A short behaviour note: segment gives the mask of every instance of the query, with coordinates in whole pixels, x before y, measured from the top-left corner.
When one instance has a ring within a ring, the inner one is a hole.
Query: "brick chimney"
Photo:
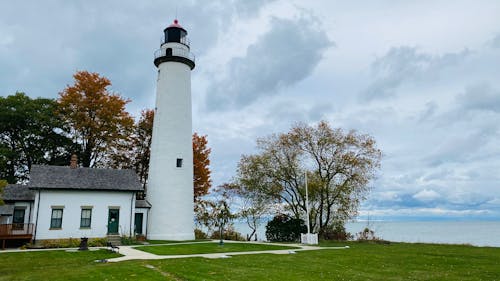
[[[78,159],[76,154],[74,154],[71,156],[70,167],[72,169],[76,169],[78,166]]]

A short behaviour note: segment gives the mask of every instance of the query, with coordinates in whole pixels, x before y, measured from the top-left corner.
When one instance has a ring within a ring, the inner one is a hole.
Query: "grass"
[[[500,248],[485,248],[457,245],[412,244],[396,243],[385,245],[353,242],[340,245],[350,245],[350,249],[340,250],[327,249],[315,251],[299,252],[289,255],[264,254],[237,256],[227,259],[215,259],[193,258],[161,260],[129,261],[117,263],[97,263],[93,260],[118,256],[105,250],[93,252],[75,252],[53,251],[13,253],[0,253],[0,280],[391,280],[500,280]],[[324,243],[323,246],[339,246],[335,243]]]
[[[211,241],[211,239],[198,239],[196,240],[190,240],[180,241],[174,240],[147,240],[146,242],[152,245],[159,244],[172,244],[179,243],[196,242]]]
[[[186,244],[178,245],[174,244],[172,245],[150,246],[135,247],[135,249],[159,255],[180,255],[197,254],[214,253],[235,252],[252,251],[273,250],[296,249],[296,247],[291,247],[281,246],[270,244],[235,243],[225,243],[221,246],[216,242],[205,242],[207,243]]]

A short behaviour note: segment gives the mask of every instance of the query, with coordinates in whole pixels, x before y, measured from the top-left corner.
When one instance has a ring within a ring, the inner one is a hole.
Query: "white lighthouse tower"
[[[190,52],[189,42],[187,38],[187,32],[175,19],[174,22],[164,30],[164,39],[159,50],[155,52],[154,63],[158,69],[155,116],[154,117],[148,183],[146,198],[152,205],[148,221],[148,239],[171,240],[187,240],[194,239],[193,183],[192,121],[191,88],[191,71],[195,66],[194,56]]]

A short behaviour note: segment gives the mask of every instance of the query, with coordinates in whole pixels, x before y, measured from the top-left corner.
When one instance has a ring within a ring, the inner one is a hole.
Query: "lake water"
[[[477,246],[491,246],[500,247],[500,221],[372,221],[369,223],[370,229],[375,230],[375,235],[385,240],[397,242],[412,242],[435,243],[460,244],[469,244]],[[346,230],[352,234],[362,231],[367,226],[367,222],[351,222],[346,224]],[[234,224],[237,231],[244,235],[249,234],[250,230],[246,224],[242,222],[235,222]],[[265,226],[267,221],[258,228],[258,239],[261,240],[265,239]]]

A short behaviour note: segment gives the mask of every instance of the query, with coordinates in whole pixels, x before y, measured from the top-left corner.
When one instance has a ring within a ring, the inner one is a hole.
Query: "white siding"
[[[34,223],[37,223],[35,240],[44,239],[79,238],[84,237],[94,238],[99,237],[105,237],[107,233],[109,207],[116,207],[120,209],[119,218],[119,231],[120,235],[129,235],[133,229],[131,229],[133,218],[135,201],[134,192],[89,191],[61,190],[42,190],[40,193],[40,201],[38,205],[39,196],[38,190],[35,197]],[[50,229],[52,206],[63,206],[63,212],[62,225],[61,229]],[[86,229],[80,229],[81,210],[82,206],[92,206],[91,227]],[[36,218],[38,206],[38,221]]]

